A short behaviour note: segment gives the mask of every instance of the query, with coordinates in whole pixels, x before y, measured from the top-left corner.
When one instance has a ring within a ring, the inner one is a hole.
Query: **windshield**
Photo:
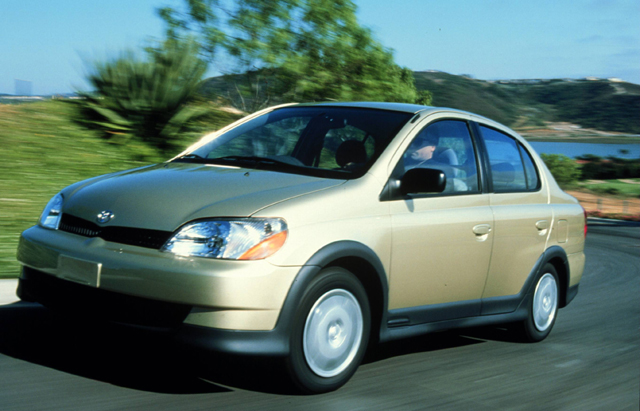
[[[211,141],[179,158],[174,161],[234,165],[242,167],[265,169],[334,178],[356,178],[362,176],[378,157],[402,126],[412,117],[411,113],[366,109],[319,106],[317,107],[290,107],[279,109],[249,121],[217,137]]]

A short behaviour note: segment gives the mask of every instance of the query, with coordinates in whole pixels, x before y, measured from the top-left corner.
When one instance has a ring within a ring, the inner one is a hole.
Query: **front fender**
[[[372,315],[372,330],[383,330],[386,323],[388,307],[388,282],[386,272],[381,261],[375,252],[364,244],[358,242],[345,240],[332,243],[325,246],[316,252],[301,268],[288,293],[276,325],[276,330],[288,332],[292,329],[294,314],[299,306],[303,295],[308,286],[313,279],[323,268],[331,266],[340,266],[352,272],[361,282],[365,288],[369,297]]]

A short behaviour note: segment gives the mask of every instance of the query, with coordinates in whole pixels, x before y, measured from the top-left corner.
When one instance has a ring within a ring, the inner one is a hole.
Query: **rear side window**
[[[524,165],[527,184],[527,190],[535,190],[539,188],[539,180],[537,170],[531,157],[527,150],[520,144],[518,144],[523,161]]]
[[[484,126],[480,126],[483,138],[487,149],[490,165],[492,178],[493,188],[495,192],[508,192],[531,191],[535,190],[539,188],[539,181],[537,171],[533,162],[529,154],[520,143],[511,137],[503,133]]]

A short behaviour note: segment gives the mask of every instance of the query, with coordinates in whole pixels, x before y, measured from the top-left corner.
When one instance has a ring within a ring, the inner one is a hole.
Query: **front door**
[[[410,168],[419,167],[443,170],[447,178],[446,190],[441,194],[413,195],[391,201],[390,208],[392,223],[392,245],[390,279],[389,310],[474,300],[474,312],[469,315],[479,315],[481,298],[487,275],[493,243],[493,216],[490,204],[490,195],[481,193],[479,184],[476,151],[469,132],[468,124],[461,120],[441,120],[429,124],[417,133],[393,173],[399,175]]]

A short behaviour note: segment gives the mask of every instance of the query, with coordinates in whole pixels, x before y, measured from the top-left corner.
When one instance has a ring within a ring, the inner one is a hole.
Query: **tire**
[[[519,333],[522,340],[526,342],[538,342],[544,340],[550,333],[556,321],[560,295],[559,294],[559,283],[557,273],[553,265],[547,263],[536,280],[532,297],[529,302],[528,313],[526,320],[519,324]]]
[[[299,308],[295,314],[291,340],[291,352],[286,362],[287,370],[296,387],[306,393],[321,393],[336,390],[345,384],[353,375],[361,362],[367,347],[370,331],[370,310],[366,291],[357,278],[347,270],[337,267],[331,267],[320,272],[308,286],[302,298]]]

